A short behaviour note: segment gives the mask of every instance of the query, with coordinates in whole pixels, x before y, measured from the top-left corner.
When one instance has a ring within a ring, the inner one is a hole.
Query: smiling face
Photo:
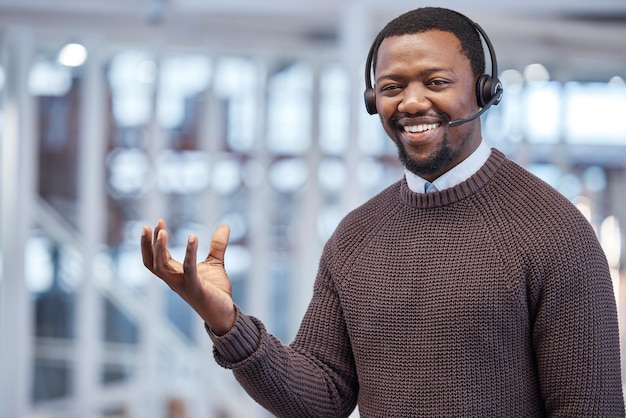
[[[388,37],[383,40],[378,51],[375,73],[376,106],[384,129],[398,147],[400,160],[408,170],[430,181],[435,179],[455,166],[469,156],[481,144],[480,119],[453,127],[448,126],[449,121],[468,117],[478,111],[475,89],[477,76],[473,74],[469,59],[462,53],[460,41],[452,33],[438,30],[431,30],[421,33]]]

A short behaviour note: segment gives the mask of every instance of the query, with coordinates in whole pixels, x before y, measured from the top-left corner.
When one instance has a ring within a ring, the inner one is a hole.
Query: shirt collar
[[[432,183],[436,190],[439,191],[456,186],[466,180],[479,170],[489,157],[491,149],[482,139],[477,149],[464,160],[453,168],[436,179]],[[409,189],[417,193],[424,193],[426,180],[419,176],[405,169],[405,176]]]

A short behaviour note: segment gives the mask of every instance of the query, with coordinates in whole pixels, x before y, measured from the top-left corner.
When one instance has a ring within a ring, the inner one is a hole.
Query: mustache
[[[390,122],[394,123],[394,124],[403,119],[417,118],[420,117],[431,117],[429,118],[435,117],[441,119],[442,123],[447,123],[452,120],[450,116],[446,113],[442,112],[435,112],[421,111],[414,113],[408,113],[404,112],[400,113],[396,113],[390,118]]]

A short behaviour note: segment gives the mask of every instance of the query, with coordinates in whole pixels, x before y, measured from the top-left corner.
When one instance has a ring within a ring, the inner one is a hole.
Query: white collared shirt
[[[425,193],[425,190],[429,191],[439,191],[456,186],[466,180],[479,170],[489,157],[491,153],[491,149],[482,139],[477,149],[464,160],[453,168],[436,179],[431,183],[419,176],[405,169],[405,175],[408,186],[413,192],[420,193]]]

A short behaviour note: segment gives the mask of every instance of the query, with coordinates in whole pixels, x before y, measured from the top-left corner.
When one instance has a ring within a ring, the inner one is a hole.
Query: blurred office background
[[[244,394],[230,373],[216,366],[201,322],[191,310],[142,266],[139,248],[140,227],[163,217],[169,224],[173,256],[181,258],[188,233],[198,233],[203,257],[215,225],[226,222],[233,228],[226,261],[237,303],[247,312],[263,319],[270,331],[287,343],[292,339],[309,299],[321,248],[342,215],[402,176],[393,143],[383,133],[377,117],[367,115],[362,102],[364,60],[372,38],[388,20],[411,8],[430,4],[418,1],[328,0],[0,0],[0,418],[143,418],[268,417]],[[626,326],[624,234],[626,223],[626,3],[622,0],[525,0],[449,1],[435,3],[459,10],[480,23],[494,43],[505,93],[502,103],[483,116],[484,139],[555,186],[581,209],[596,229],[611,265],[622,328]]]

